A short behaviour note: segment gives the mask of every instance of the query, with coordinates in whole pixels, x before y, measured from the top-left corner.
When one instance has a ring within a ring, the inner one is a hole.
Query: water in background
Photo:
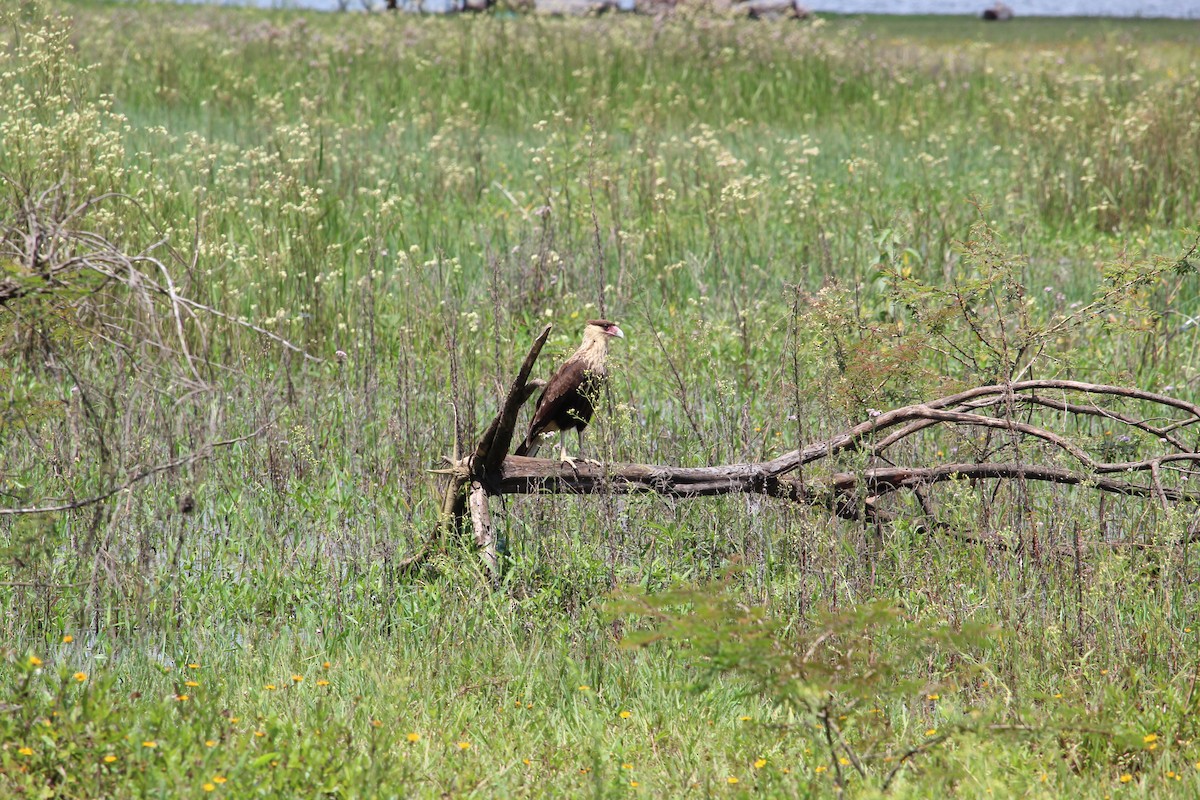
[[[1006,4],[1019,16],[1082,16],[1200,18],[1200,0],[1006,0]],[[993,4],[990,0],[810,0],[805,6],[815,11],[846,13],[977,15]]]
[[[1200,0],[1006,0],[1017,16],[1095,16],[1118,17],[1160,17],[1186,19],[1200,19]],[[978,16],[984,9],[993,5],[993,0],[809,0],[801,4],[813,11],[838,13],[967,15]],[[343,9],[355,11],[382,7],[384,0],[215,0],[220,3],[257,5],[261,7],[302,8],[333,11]],[[426,12],[440,13],[461,7],[461,0],[400,0],[401,7],[415,8],[419,4]],[[184,0],[188,2],[210,2],[214,0]]]

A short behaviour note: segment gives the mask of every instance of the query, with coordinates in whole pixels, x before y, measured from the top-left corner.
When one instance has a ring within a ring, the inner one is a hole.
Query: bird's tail
[[[514,455],[520,456],[535,457],[540,446],[540,442],[537,437],[531,437],[525,439],[517,448],[514,452]]]

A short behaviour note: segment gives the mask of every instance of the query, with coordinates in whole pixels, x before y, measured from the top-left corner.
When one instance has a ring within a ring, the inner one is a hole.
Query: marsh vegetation
[[[667,20],[426,19],[150,5],[18,3],[0,11],[0,602],[0,793],[9,796],[835,796],[839,787],[861,796],[1194,796],[1200,786],[1196,516],[1192,505],[1073,486],[955,479],[930,489],[940,526],[911,495],[889,498],[888,521],[872,524],[764,497],[508,496],[496,515],[504,572],[496,589],[468,537],[441,539],[418,574],[399,567],[438,523],[442,459],[478,439],[536,333],[553,322],[543,369],[572,350],[588,317],[618,319],[628,338],[613,354],[609,392],[584,444],[598,460],[693,466],[771,459],[899,407],[975,386],[1025,378],[1120,384],[1196,402],[1196,221],[1200,213],[1200,24],[1168,21],[822,19],[774,26],[682,14]],[[1054,464],[1055,454],[984,430],[951,428],[904,441],[905,463],[928,465],[1003,457]],[[1094,414],[1071,419],[1067,433],[1098,461],[1136,461],[1158,451],[1162,439]],[[1136,399],[1075,398],[1135,420],[1152,412]],[[1162,487],[1186,492],[1192,477],[1182,461],[1155,474]],[[835,468],[856,474],[877,465],[851,452]],[[1168,431],[1195,450],[1194,425]]]

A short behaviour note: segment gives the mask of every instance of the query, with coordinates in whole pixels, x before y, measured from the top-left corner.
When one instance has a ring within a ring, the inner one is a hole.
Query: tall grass
[[[843,724],[853,741],[881,713],[892,745],[957,727],[962,734],[920,756],[890,791],[903,796],[1089,796],[1195,790],[1196,567],[1185,517],[1071,488],[1023,496],[964,485],[946,493],[946,512],[963,530],[1037,535],[1044,551],[998,551],[935,537],[912,525],[866,531],[810,511],[755,501],[547,497],[507,499],[499,516],[506,555],[504,586],[494,593],[466,544],[443,542],[430,575],[405,579],[397,564],[433,527],[439,498],[430,468],[484,426],[533,333],[554,322],[548,362],[572,349],[583,320],[603,312],[625,327],[609,403],[584,447],[599,458],[689,464],[760,458],[834,432],[866,411],[983,377],[919,345],[897,289],[905,279],[951,290],[974,276],[967,240],[986,222],[1010,256],[1030,318],[1043,321],[1092,299],[1108,275],[1185,252],[1200,205],[1196,24],[1027,21],[997,30],[968,21],[826,20],[782,27],[686,16],[671,20],[441,19],[90,3],[5,10],[1,42],[0,163],[8,221],[22,197],[62,183],[76,199],[116,192],[76,222],[134,253],[164,238],[181,294],[303,346],[318,364],[221,317],[185,325],[193,351],[207,358],[200,384],[158,381],[142,367],[155,357],[21,307],[0,307],[0,497],[8,508],[90,496],[150,466],[267,425],[265,434],[153,478],[99,506],[60,514],[0,518],[0,675],[0,787],[68,796],[321,792],[333,796],[833,794],[824,734],[734,674],[694,691],[705,665],[688,646],[617,647],[627,621],[601,612],[612,588],[724,580],[730,596],[802,629],[816,612],[887,600],[922,618],[998,625],[1000,636],[969,669],[949,655],[909,666],[922,692],[889,692]],[[1147,286],[1138,303],[1064,332],[1044,370],[1193,396],[1196,283],[1185,273]],[[920,456],[971,443],[929,439]],[[1006,731],[972,728],[976,710]]]

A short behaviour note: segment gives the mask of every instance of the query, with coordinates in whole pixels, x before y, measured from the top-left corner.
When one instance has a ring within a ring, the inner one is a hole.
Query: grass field
[[[910,497],[890,500],[895,523],[868,527],[821,510],[758,497],[522,496],[493,501],[505,562],[496,590],[467,537],[438,542],[427,568],[414,576],[399,569],[439,521],[438,466],[486,427],[533,336],[553,323],[541,373],[575,347],[584,319],[605,314],[622,324],[608,397],[583,443],[586,454],[606,460],[695,466],[765,458],[825,438],[884,409],[1020,375],[1123,384],[1197,401],[1195,229],[1200,212],[1200,23],[1159,21],[837,18],[782,25],[727,21],[689,12],[670,19],[418,18],[89,2],[22,3],[0,9],[0,510],[0,795],[7,797],[511,797],[1191,797],[1200,792],[1200,617],[1194,509],[1067,486],[955,481],[935,490],[945,530],[929,531]],[[99,247],[107,259],[47,277],[16,255],[47,218],[72,233],[65,257]],[[995,444],[950,428],[906,443],[905,460],[927,465]],[[1110,422],[1090,417],[1068,431],[1097,454],[1157,444],[1116,442]],[[194,304],[177,318],[145,284],[165,277]],[[161,465],[171,465],[99,502],[51,513],[11,513],[95,498]],[[819,665],[796,660],[808,648],[833,647]]]

